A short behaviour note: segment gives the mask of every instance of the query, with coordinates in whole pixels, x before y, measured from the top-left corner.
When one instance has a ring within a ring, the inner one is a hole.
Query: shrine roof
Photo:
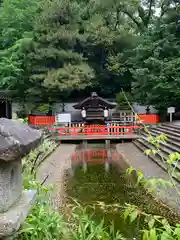
[[[92,106],[92,105],[95,106],[100,107],[98,106],[107,107],[108,109],[112,109],[116,107],[116,103],[114,103],[110,102],[99,96],[98,95],[96,92],[93,92],[91,95],[91,97],[89,97],[78,103],[73,106],[76,109],[82,109],[83,107]]]

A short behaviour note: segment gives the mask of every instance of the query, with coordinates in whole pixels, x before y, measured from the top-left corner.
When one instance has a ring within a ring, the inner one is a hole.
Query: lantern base
[[[36,191],[32,190],[24,190],[22,194],[22,196],[17,203],[12,206],[9,210],[5,212],[0,214],[0,239],[8,239],[19,230],[20,226],[23,222],[27,216],[31,207],[35,200]]]

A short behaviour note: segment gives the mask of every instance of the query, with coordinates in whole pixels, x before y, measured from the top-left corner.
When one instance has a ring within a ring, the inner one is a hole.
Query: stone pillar
[[[27,154],[38,144],[42,134],[38,131],[31,128],[28,125],[15,122],[15,121],[8,119],[1,118],[0,121],[0,239],[6,239],[12,236],[19,228],[21,224],[27,216],[35,197],[36,192],[32,190],[23,190],[21,172],[22,174],[22,168],[21,159]]]

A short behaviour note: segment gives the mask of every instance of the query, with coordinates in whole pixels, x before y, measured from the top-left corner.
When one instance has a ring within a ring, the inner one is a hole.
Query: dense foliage
[[[126,93],[121,91],[119,94],[118,93],[116,97],[117,107],[120,109],[131,109],[131,107],[133,103],[134,100],[132,95],[130,93],[126,92]]]
[[[101,0],[97,1],[91,0],[30,0],[23,1],[17,0],[2,0],[0,7],[0,88],[13,91],[15,97],[35,99],[35,97],[48,102],[52,102],[58,99],[65,100],[70,96],[79,96],[93,90],[97,91],[104,96],[113,97],[123,88],[126,92],[133,91],[137,101],[147,105],[151,104],[161,109],[170,105],[177,105],[179,98],[179,89],[180,73],[179,69],[180,59],[179,51],[180,15],[179,0],[143,0],[118,0]]]
[[[180,98],[179,85],[180,87],[180,50],[179,52],[180,44],[180,6],[177,1],[177,4],[167,9],[167,14],[164,14],[161,21],[156,21],[153,27],[149,28],[147,32],[143,36],[139,44],[135,50],[135,56],[132,70],[135,81],[134,88],[136,95],[141,102],[146,102],[156,106],[157,108],[162,110],[164,108],[171,105],[178,107]]]

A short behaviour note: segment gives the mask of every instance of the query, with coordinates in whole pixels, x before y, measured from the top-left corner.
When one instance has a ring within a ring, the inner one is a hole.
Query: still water
[[[72,171],[68,178],[67,189],[67,195],[71,198],[76,199],[82,206],[96,205],[95,212],[95,221],[100,222],[103,217],[107,226],[112,220],[114,223],[115,229],[120,231],[127,239],[139,239],[138,234],[139,223],[134,223],[134,225],[131,225],[124,222],[121,209],[116,212],[111,210],[105,211],[101,208],[97,202],[101,202],[106,205],[113,204],[117,204],[122,206],[127,203],[135,204],[149,212],[153,212],[157,214],[158,205],[154,204],[153,198],[146,193],[144,189],[137,188],[131,177],[125,174],[125,169],[123,169],[123,165],[122,159],[117,157],[113,159],[111,157],[108,163],[106,160],[107,158],[107,150],[105,145],[88,145],[87,152],[86,150],[87,155],[81,154],[85,152],[82,146],[79,146],[76,153],[79,154],[78,158],[72,158]],[[118,156],[118,153],[116,151],[115,146],[111,146],[110,153],[114,156]],[[96,150],[104,154],[88,154],[91,152],[95,153],[95,149]]]

